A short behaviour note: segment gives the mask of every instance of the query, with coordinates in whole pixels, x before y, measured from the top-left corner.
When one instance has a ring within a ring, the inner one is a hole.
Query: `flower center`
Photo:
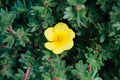
[[[55,42],[60,45],[65,44],[67,40],[67,36],[66,36],[63,34],[56,34],[54,37],[54,42]]]
[[[56,42],[60,43],[64,41],[63,35],[57,35],[55,39],[55,43]]]

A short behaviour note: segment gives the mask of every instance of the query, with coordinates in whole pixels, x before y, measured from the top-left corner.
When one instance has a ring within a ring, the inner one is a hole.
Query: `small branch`
[[[8,46],[2,45],[1,44],[0,48],[8,48]]]
[[[8,26],[9,27],[5,28],[13,34],[16,35],[16,33],[12,28]]]
[[[9,27],[5,28],[13,34],[16,35],[20,38],[23,36],[19,35],[18,36],[17,34],[11,27],[7,26]]]
[[[55,69],[52,67],[53,61],[53,59],[51,58],[49,59],[50,63],[50,70],[51,68],[50,74],[54,74],[55,73]],[[58,77],[52,77],[51,75],[51,80],[59,80]]]
[[[39,34],[40,33],[41,35],[42,31],[42,26],[40,26]]]
[[[28,68],[24,76],[24,80],[27,80],[29,74],[31,69],[31,67],[28,67]]]
[[[88,65],[88,71],[90,72],[91,71],[91,67],[89,63]]]
[[[12,33],[12,34],[17,36],[18,38],[22,38],[22,35],[17,34],[12,28],[8,26],[6,29]],[[31,46],[32,44],[33,43],[29,40],[25,41],[28,42]]]
[[[52,80],[59,80],[58,77],[56,77]]]

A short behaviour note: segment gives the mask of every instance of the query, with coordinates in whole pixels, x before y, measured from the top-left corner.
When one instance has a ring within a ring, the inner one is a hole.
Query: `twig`
[[[88,71],[90,72],[91,71],[91,67],[89,63],[88,65]]]
[[[12,32],[12,34],[16,35],[16,33],[12,28],[8,26],[6,29],[11,32]]]
[[[40,35],[43,31],[42,30],[42,26],[40,26],[39,29],[40,29],[39,31]]]
[[[22,35],[17,34],[12,28],[8,26],[9,27],[5,28],[13,34],[17,36],[18,38],[22,38]],[[33,43],[29,40],[25,41],[28,42],[31,46],[32,44]]]
[[[11,27],[7,26],[9,27],[5,28],[13,34],[16,35],[20,38],[23,36],[19,35],[18,36],[17,34]]]
[[[24,80],[27,80],[29,74],[31,69],[31,67],[28,67],[28,68],[24,76]]]
[[[0,48],[9,48],[9,47],[4,45],[0,45]]]

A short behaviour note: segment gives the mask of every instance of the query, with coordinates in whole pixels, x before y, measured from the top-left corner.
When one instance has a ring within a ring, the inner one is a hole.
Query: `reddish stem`
[[[24,80],[27,80],[29,74],[31,69],[31,67],[28,67],[28,68],[24,76]]]
[[[6,29],[11,32],[12,32],[12,34],[16,35],[16,33],[12,28],[8,26]]]
[[[5,28],[13,34],[16,35],[20,38],[23,36],[19,35],[18,36],[17,34],[11,27],[7,26],[9,27]]]
[[[6,29],[12,33],[12,34],[17,35],[18,38],[22,38],[22,35],[18,35],[12,28],[8,26]],[[32,42],[28,40],[26,41],[30,44],[32,44]]]
[[[89,63],[88,65],[88,71],[90,72],[91,71],[91,67]]]
[[[42,33],[42,26],[40,26],[40,33]]]

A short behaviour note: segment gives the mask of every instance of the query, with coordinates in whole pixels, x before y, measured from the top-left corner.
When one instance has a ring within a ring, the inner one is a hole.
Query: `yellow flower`
[[[68,28],[68,27],[65,23],[61,22],[57,23],[54,27],[48,27],[50,28],[46,29],[44,34],[46,38],[46,39],[49,41],[45,43],[45,47],[50,50],[54,52],[52,53],[58,54],[62,53],[64,50],[68,50],[72,48],[74,44],[73,39],[75,38],[75,34],[72,29]]]

